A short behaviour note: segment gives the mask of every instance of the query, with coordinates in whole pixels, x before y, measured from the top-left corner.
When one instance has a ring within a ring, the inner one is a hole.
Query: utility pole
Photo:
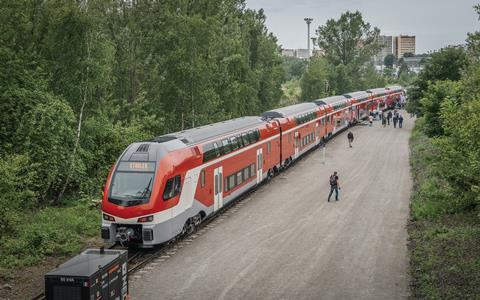
[[[308,54],[308,58],[310,58],[310,25],[313,20],[313,18],[307,18],[309,17],[305,18],[304,19],[304,20],[307,24],[307,42]]]

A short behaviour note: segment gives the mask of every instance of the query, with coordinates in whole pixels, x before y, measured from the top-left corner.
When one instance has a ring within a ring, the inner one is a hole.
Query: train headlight
[[[138,218],[137,222],[141,223],[148,222],[152,222],[154,217],[153,215],[149,215],[151,216],[147,216],[139,218]]]
[[[107,221],[115,222],[115,218],[112,216],[108,215],[104,213],[103,214],[103,219]]]

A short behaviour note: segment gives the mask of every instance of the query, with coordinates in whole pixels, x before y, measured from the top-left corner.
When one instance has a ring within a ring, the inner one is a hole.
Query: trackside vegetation
[[[165,133],[241,116],[257,114],[277,106],[282,95],[281,86],[284,80],[284,70],[277,40],[265,27],[266,17],[263,12],[246,9],[244,0],[95,1],[41,1],[0,1],[0,264],[1,274],[6,278],[12,269],[36,264],[46,256],[57,256],[75,254],[90,236],[99,236],[100,213],[98,207],[90,207],[91,199],[100,199],[105,179],[111,166],[129,143],[147,139]]]
[[[434,54],[414,83],[408,108],[419,115],[410,143],[411,151],[411,166],[413,181],[413,192],[411,202],[411,218],[409,226],[409,242],[411,289],[410,298],[415,299],[478,299],[480,295],[480,125],[480,56],[479,48],[480,33],[476,32],[468,35],[466,47],[448,47]],[[476,11],[480,14],[480,6],[475,6]]]

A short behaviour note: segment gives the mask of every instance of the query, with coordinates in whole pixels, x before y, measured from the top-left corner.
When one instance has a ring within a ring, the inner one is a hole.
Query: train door
[[[296,159],[298,156],[300,144],[300,139],[298,131],[295,131],[294,134],[294,149],[295,147],[294,158]]]
[[[257,184],[258,184],[262,181],[263,177],[263,157],[262,148],[258,149],[257,150]]]
[[[214,170],[214,212],[221,208],[223,205],[223,194],[222,190],[223,176],[223,167],[219,167]]]

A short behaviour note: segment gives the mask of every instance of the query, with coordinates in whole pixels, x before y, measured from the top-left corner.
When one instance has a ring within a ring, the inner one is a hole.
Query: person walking
[[[350,130],[347,135],[348,143],[349,143],[349,147],[352,148],[352,143],[354,139],[353,133]]]
[[[330,177],[330,183],[331,189],[328,198],[327,202],[330,202],[330,199],[334,191],[336,192],[335,197],[336,201],[339,201],[338,196],[338,192],[340,189],[339,178],[337,174],[337,171],[335,171]]]
[[[372,127],[373,121],[373,117],[371,114],[369,117],[369,126]]]
[[[403,118],[402,114],[399,114],[398,119],[399,124],[399,128],[402,128],[403,124]]]
[[[396,128],[397,122],[398,121],[397,116],[394,115],[393,120],[393,124],[394,128]]]
[[[383,115],[382,120],[382,125],[385,129],[387,121],[386,118],[386,117],[387,116]]]
[[[390,122],[392,118],[392,113],[390,110],[387,115],[387,124],[389,127],[390,123]]]

